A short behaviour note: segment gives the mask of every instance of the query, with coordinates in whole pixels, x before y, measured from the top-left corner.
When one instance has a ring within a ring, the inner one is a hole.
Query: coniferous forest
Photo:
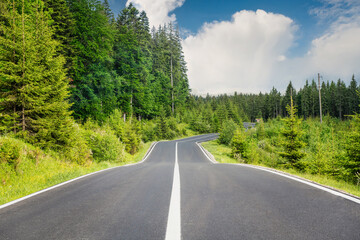
[[[360,175],[359,130],[359,88],[354,75],[348,87],[343,80],[321,82],[323,124],[319,125],[320,110],[318,86],[314,80],[305,82],[304,87],[297,91],[290,82],[284,94],[274,88],[268,93],[250,94],[238,93],[216,96],[191,96],[179,29],[173,23],[150,29],[148,16],[130,4],[115,17],[107,0],[0,0],[0,183],[2,190],[29,181],[28,175],[32,176],[31,181],[55,181],[46,169],[87,168],[92,165],[101,164],[100,168],[131,161],[138,152],[147,147],[147,143],[162,139],[169,139],[203,133],[220,132],[219,142],[232,148],[231,156],[241,162],[253,163],[282,168],[291,168],[308,173],[329,175],[355,184]],[[254,122],[260,118],[255,130],[244,131],[242,122]],[[41,180],[35,179],[34,172],[41,174]],[[295,141],[289,145],[290,134]],[[14,198],[9,192],[7,200]]]

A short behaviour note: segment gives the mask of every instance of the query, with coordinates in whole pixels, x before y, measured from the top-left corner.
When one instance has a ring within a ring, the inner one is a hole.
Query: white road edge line
[[[177,152],[178,146],[178,142],[176,142],[175,147],[175,164],[174,169],[173,182],[171,196],[169,210],[167,226],[165,240],[180,240],[181,238],[181,207],[180,184],[180,177],[178,161],[178,150]]]
[[[275,174],[296,181],[313,187],[327,192],[334,195],[347,199],[354,202],[358,204],[360,204],[360,199],[351,196],[329,188],[315,183],[292,176],[278,172],[268,169],[252,165],[244,164],[239,164],[225,163],[228,165],[242,166],[246,167],[260,170]],[[215,164],[221,164],[218,162],[213,160],[207,155],[202,146],[198,143],[196,143],[204,154],[208,160]]]
[[[121,166],[114,167],[87,174],[67,181],[53,186],[39,191],[23,197],[12,201],[2,205],[0,205],[0,209],[2,209],[20,202],[40,194],[54,189],[62,186],[67,184],[81,179],[95,174],[107,171],[113,169],[123,167],[127,167],[137,165],[142,163],[145,162],[155,147],[158,142],[155,142],[149,149],[147,153],[143,159],[139,162]]]
[[[229,163],[228,165],[242,166],[256,169],[272,173],[280,176],[285,177],[304,184],[314,187],[332,194],[349,200],[354,202],[358,204],[360,204],[360,199],[358,199],[349,195],[336,191],[321,185],[305,180],[303,180],[294,176],[294,177],[289,175],[267,169],[251,165],[243,164],[233,164]]]
[[[196,142],[196,143],[200,149],[209,161],[214,164],[218,164],[218,162],[213,160],[213,159],[210,158],[203,148],[200,143]]]

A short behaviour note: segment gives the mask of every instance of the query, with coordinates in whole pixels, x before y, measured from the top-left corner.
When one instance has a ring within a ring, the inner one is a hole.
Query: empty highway
[[[175,141],[158,142],[151,150],[144,162],[129,166],[110,169],[69,183],[0,209],[0,239],[135,239],[182,239],[186,240],[254,239],[347,239],[360,239],[360,204],[314,187],[279,175],[257,169],[242,166],[212,163],[196,143],[216,138],[215,134],[208,134]]]

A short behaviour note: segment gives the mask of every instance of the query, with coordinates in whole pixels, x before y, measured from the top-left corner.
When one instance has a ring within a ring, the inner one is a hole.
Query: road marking
[[[175,149],[175,163],[174,170],[173,183],[171,195],[171,196],[168,219],[165,240],[180,240],[181,238],[181,209],[180,182],[180,177],[178,161],[178,153],[177,149],[178,142],[176,142]]]
[[[356,198],[346,194],[340,192],[321,185],[316,183],[313,183],[308,180],[304,180],[299,178],[295,176],[291,176],[286,174],[274,171],[273,170],[260,167],[251,165],[243,164],[227,164],[230,165],[243,166],[260,170],[272,173],[283,177],[288,178],[301,183],[308,185],[313,187],[327,192],[334,195],[347,199],[354,202],[358,204],[360,204],[360,199]]]
[[[326,186],[324,186],[320,184],[311,182],[310,180],[304,180],[295,176],[292,176],[279,172],[269,169],[258,166],[251,165],[247,164],[240,164],[224,163],[228,165],[242,166],[256,169],[264,171],[288,178],[293,180],[313,187],[327,192],[334,195],[347,199],[354,202],[358,204],[360,204],[360,199],[332,189]],[[220,163],[215,160],[215,161],[208,156],[204,150],[204,148],[198,143],[196,143],[208,160],[215,164],[219,164]]]
[[[23,197],[7,203],[2,205],[0,205],[0,209],[2,209],[15,204],[40,194],[54,189],[70,183],[81,179],[95,174],[107,171],[113,169],[123,167],[127,167],[137,165],[142,163],[145,162],[155,147],[158,142],[156,142],[151,146],[142,161],[136,163],[120,166],[110,168],[101,170],[96,172],[90,173],[86,175],[81,176],[53,186],[39,191]]]
[[[200,149],[209,161],[214,164],[217,164],[218,162],[210,158],[207,153],[206,153],[204,149],[201,145],[200,143],[196,142],[196,143]]]

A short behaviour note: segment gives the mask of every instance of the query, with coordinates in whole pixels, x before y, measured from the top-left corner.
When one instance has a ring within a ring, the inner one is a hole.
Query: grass
[[[143,144],[139,152],[134,155],[127,154],[125,162],[94,162],[85,166],[82,166],[74,163],[61,161],[49,155],[44,156],[36,165],[32,161],[22,162],[22,168],[27,170],[21,171],[9,179],[6,183],[0,184],[0,205],[1,205],[14,200],[55,185],[75,178],[81,176],[101,170],[122,165],[133,163],[141,161],[151,144],[150,142]]]
[[[231,148],[225,145],[224,145],[217,143],[217,140],[212,140],[214,141],[202,142],[201,145],[211,153],[219,163],[239,163],[237,160],[231,157]]]
[[[351,183],[346,182],[342,180],[338,180],[330,177],[331,176],[318,175],[300,172],[293,169],[287,169],[275,168],[278,170],[309,180],[329,187],[334,188],[347,193],[360,197],[360,186],[357,186]],[[231,156],[231,148],[225,145],[221,145],[215,140],[207,142],[203,142],[202,145],[205,148],[212,154],[219,163],[240,163]],[[267,167],[269,166],[261,164],[252,164],[260,166]]]

